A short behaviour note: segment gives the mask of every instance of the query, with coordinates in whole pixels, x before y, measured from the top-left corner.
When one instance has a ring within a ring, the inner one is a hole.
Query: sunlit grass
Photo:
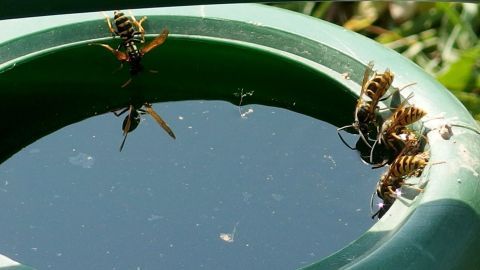
[[[436,78],[462,101],[476,119],[480,120],[480,12],[480,5],[472,3],[427,2],[378,2],[362,1],[364,2],[300,2],[275,5],[332,22],[371,38],[404,55],[420,66],[427,72]]]

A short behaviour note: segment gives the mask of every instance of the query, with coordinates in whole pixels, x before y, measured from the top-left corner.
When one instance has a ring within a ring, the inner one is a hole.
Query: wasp
[[[124,62],[128,62],[130,66],[130,74],[133,76],[141,72],[143,68],[141,61],[144,55],[158,46],[163,44],[167,38],[169,33],[168,29],[165,29],[152,41],[141,48],[137,47],[137,43],[145,43],[145,31],[142,24],[148,17],[142,17],[138,22],[132,14],[129,19],[122,11],[114,11],[114,18],[115,28],[113,27],[109,17],[105,14],[105,15],[109,29],[113,36],[119,36],[123,40],[115,50],[107,44],[95,43],[89,45],[96,45],[101,46],[111,52],[121,63],[121,68]],[[132,77],[121,86],[122,88],[126,86],[131,82]]]
[[[429,155],[425,152],[414,155],[403,155],[407,153],[412,146],[407,146],[402,152],[392,163],[386,173],[383,174],[377,184],[376,193],[379,198],[383,200],[379,209],[372,217],[373,218],[378,215],[380,219],[393,203],[398,195],[397,190],[401,188],[405,183],[406,178],[414,175],[419,176],[429,161]],[[373,195],[372,193],[371,203],[371,207],[373,207]],[[423,191],[419,188],[416,188],[420,191]]]
[[[406,102],[413,96],[409,95],[395,110],[393,114],[383,123],[375,141],[371,149],[370,156],[370,161],[372,161],[374,150],[377,144],[382,145],[389,150],[393,150],[393,157],[396,157],[408,143],[413,143],[418,140],[415,134],[406,127],[418,121],[428,113],[424,110],[414,106],[405,106]],[[380,167],[390,162],[389,159],[387,158]]]
[[[387,68],[384,73],[375,73],[371,76],[373,69],[373,62],[370,62],[367,67],[364,73],[360,94],[354,112],[354,122],[350,125],[345,126],[337,129],[338,134],[343,143],[352,150],[356,149],[347,144],[341,135],[339,131],[352,127],[356,130],[365,144],[370,148],[371,147],[369,140],[369,133],[372,126],[376,125],[376,111],[378,108],[378,103],[386,98],[382,98],[390,87],[394,78],[394,74]],[[368,101],[364,100],[364,96],[369,97]]]
[[[120,151],[122,151],[128,134],[137,128],[141,120],[141,115],[147,114],[151,115],[158,124],[174,139],[176,139],[176,136],[168,125],[153,109],[150,103],[145,102],[139,106],[131,105],[118,113],[114,111],[113,113],[118,117],[128,111],[128,115],[125,118],[122,124],[122,128],[124,137],[122,142],[120,146]]]

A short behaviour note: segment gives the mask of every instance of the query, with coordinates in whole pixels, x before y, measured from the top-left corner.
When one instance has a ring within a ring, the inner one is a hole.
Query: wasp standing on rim
[[[395,159],[389,167],[386,173],[383,174],[377,184],[376,191],[377,196],[384,201],[379,204],[379,210],[371,216],[373,220],[376,215],[380,219],[388,210],[395,200],[402,193],[398,190],[404,185],[413,186],[405,183],[407,177],[414,175],[419,176],[428,163],[429,161],[429,155],[426,151],[415,155],[406,155],[406,153],[411,152],[411,148],[416,148],[415,144],[406,145],[402,152]],[[373,213],[373,199],[375,192],[371,198],[371,210]],[[422,193],[423,190],[420,188],[411,187]],[[431,163],[434,164],[444,163],[443,162]]]
[[[141,62],[142,57],[151,50],[164,43],[169,33],[168,29],[164,29],[155,39],[140,49],[137,47],[137,43],[144,43],[145,31],[142,24],[148,17],[142,17],[138,22],[132,14],[129,19],[122,11],[114,11],[114,20],[115,28],[113,27],[109,17],[104,12],[109,29],[113,36],[120,36],[123,42],[115,49],[106,44],[94,43],[89,45],[98,45],[103,47],[113,53],[116,58],[122,63],[122,68],[124,62],[128,62],[130,65],[130,74],[133,76],[141,72],[143,69]],[[131,82],[132,78],[131,78],[122,85],[122,88],[126,86]],[[125,51],[120,51],[123,47]]]
[[[374,62],[369,62],[365,70],[361,87],[361,91],[357,101],[354,113],[354,123],[337,129],[337,133],[344,144],[351,149],[355,149],[347,144],[341,135],[340,131],[351,127],[356,130],[365,144],[371,149],[371,145],[369,141],[369,133],[372,127],[376,125],[376,113],[378,109],[378,103],[386,98],[383,97],[393,82],[394,74],[387,68],[384,73],[378,73],[373,71]],[[364,100],[365,95],[370,99],[369,101]]]

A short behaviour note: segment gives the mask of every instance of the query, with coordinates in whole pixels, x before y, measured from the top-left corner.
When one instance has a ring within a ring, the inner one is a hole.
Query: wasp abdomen
[[[426,165],[428,161],[426,158],[420,155],[416,155],[414,156],[402,156],[398,157],[398,161],[395,162],[390,169],[391,171],[391,176],[396,178],[405,176],[410,175],[418,170],[423,169]]]
[[[394,122],[399,126],[406,126],[411,124],[417,121],[427,114],[425,110],[412,106],[408,106],[410,107],[405,107],[395,112],[393,116],[392,115],[393,122]]]
[[[124,15],[124,13],[120,12],[115,12],[114,16],[114,20],[117,30],[117,34],[125,41],[123,42],[128,42],[132,39],[134,38],[136,32],[129,18]]]
[[[366,87],[366,95],[370,97],[373,100],[379,100],[386,92],[390,87],[393,81],[394,77],[393,73],[392,73],[387,70],[382,74],[378,74],[368,81],[368,83]]]

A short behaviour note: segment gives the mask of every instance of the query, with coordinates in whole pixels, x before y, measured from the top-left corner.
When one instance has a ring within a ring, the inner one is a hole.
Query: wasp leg
[[[130,78],[123,84],[122,84],[121,88],[123,88],[127,86],[129,83],[130,85],[130,83],[132,80],[132,78]]]
[[[425,190],[424,189],[414,186],[416,184],[408,183],[403,183],[402,186],[405,185],[403,186],[408,186],[408,188],[419,192],[420,193],[421,193]]]
[[[121,62],[120,66],[111,73],[113,74],[119,71],[123,68],[123,62]]]
[[[345,141],[340,133],[340,131],[345,129],[349,127],[351,127],[354,125],[349,125],[339,128],[337,128],[337,133],[342,142],[349,148],[352,150],[356,150],[356,147],[352,147]]]
[[[125,113],[126,112],[131,108],[127,107],[125,108],[121,111],[118,113],[117,111],[113,111],[111,112],[115,114],[114,115],[118,117]]]
[[[88,45],[95,45],[100,46],[108,50],[112,53],[113,53],[116,58],[120,61],[123,62],[128,60],[128,55],[125,53],[118,50],[115,50],[110,46],[106,44],[96,43],[92,43]]]
[[[102,12],[102,13],[106,19],[109,29],[112,34],[113,38],[114,37],[118,35],[118,32],[113,28],[111,23],[110,18],[105,12]]]
[[[145,37],[144,39],[145,33],[145,31],[142,25],[142,24],[147,18],[146,16],[142,17],[138,22],[136,19],[133,15],[131,11],[129,11],[132,22],[137,28],[138,30],[136,34],[140,34],[141,38],[141,43],[144,43],[145,41]]]

